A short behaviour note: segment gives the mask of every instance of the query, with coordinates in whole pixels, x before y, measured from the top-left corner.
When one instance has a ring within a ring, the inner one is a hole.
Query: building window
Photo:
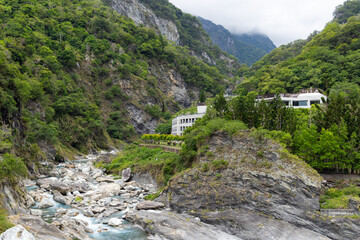
[[[283,103],[287,106],[289,106],[289,101],[283,101]]]
[[[310,100],[310,105],[316,104],[320,104],[320,100],[312,100],[311,102]]]
[[[309,101],[305,100],[303,101],[293,101],[293,106],[307,106],[307,102]]]

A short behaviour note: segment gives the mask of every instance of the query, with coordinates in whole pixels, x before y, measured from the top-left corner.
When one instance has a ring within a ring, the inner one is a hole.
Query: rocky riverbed
[[[164,209],[163,203],[143,200],[146,195],[156,192],[156,187],[153,181],[149,181],[149,176],[142,177],[138,175],[134,178],[129,171],[124,171],[122,179],[105,174],[103,170],[94,167],[94,161],[111,153],[102,153],[98,155],[91,155],[80,158],[75,161],[51,166],[48,174],[41,176],[35,181],[28,180],[24,181],[28,193],[26,197],[28,207],[27,214],[19,214],[10,217],[12,222],[18,225],[1,235],[0,239],[6,237],[32,234],[34,239],[41,240],[78,239],[84,240],[93,239],[99,240],[116,239],[197,239],[197,235],[204,239],[214,239],[214,235],[221,239],[239,239],[212,226],[204,223],[198,218],[184,214],[178,214]]]
[[[103,170],[95,168],[93,163],[100,155],[90,155],[83,158],[80,158],[73,162],[63,163],[53,167],[47,176],[41,176],[35,181],[25,181],[29,195],[28,197],[29,215],[20,215],[12,217],[12,221],[23,226],[31,232],[38,239],[68,239],[75,238],[84,240],[89,239],[147,239],[147,235],[141,228],[134,225],[124,219],[124,215],[129,211],[134,211],[135,207],[143,200],[146,195],[155,191],[155,186],[151,184],[144,184],[141,186],[133,181],[126,182],[121,179],[117,179],[112,176],[104,174]],[[41,222],[40,216],[46,222]]]

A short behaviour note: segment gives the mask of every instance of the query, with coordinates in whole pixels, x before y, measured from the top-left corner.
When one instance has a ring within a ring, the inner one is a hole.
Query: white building
[[[327,97],[316,90],[305,90],[299,93],[293,94],[285,93],[287,94],[279,94],[279,95],[281,99],[285,104],[287,106],[295,108],[310,108],[312,104],[319,104],[324,103],[322,99],[326,100],[328,98]],[[257,96],[257,100],[260,101],[271,101],[277,96],[274,94],[269,94],[265,95]]]
[[[177,117],[172,120],[172,130],[171,134],[174,135],[182,135],[184,130],[189,127],[191,127],[196,120],[203,117],[204,116],[206,112],[207,106],[197,106],[197,113],[195,114],[181,115]]]

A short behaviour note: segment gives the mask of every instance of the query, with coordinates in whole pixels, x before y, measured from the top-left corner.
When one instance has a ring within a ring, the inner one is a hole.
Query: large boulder
[[[122,170],[122,180],[125,182],[129,181],[131,177],[131,169],[129,168],[125,168],[127,169]]]
[[[62,204],[70,206],[72,201],[72,198],[67,196],[63,196],[59,191],[55,190],[53,191],[54,201],[55,201]]]
[[[16,226],[11,228],[6,231],[0,235],[0,240],[36,240],[34,236],[26,230],[23,226],[19,225]]]
[[[47,198],[44,198],[39,202],[38,207],[39,209],[43,209],[53,207],[54,205],[54,204],[51,200]]]
[[[16,224],[22,225],[24,227],[31,233],[35,236],[36,240],[64,240],[70,239],[66,236],[65,236],[63,232],[61,231],[56,227],[46,222],[40,217],[28,215],[13,215],[15,216],[10,216],[10,221]]]
[[[136,205],[136,210],[153,210],[160,209],[164,208],[164,204],[160,202],[148,201],[143,201]]]

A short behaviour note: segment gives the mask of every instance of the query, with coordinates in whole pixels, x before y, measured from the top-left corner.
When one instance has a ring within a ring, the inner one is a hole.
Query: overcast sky
[[[336,6],[341,4],[346,0],[168,0],[173,4],[185,12],[208,19],[223,26],[232,32],[239,33],[255,31],[256,32],[264,33],[269,36],[275,45],[279,46],[298,39],[304,39],[315,30],[321,30],[325,27],[326,23],[332,20],[332,14]]]

